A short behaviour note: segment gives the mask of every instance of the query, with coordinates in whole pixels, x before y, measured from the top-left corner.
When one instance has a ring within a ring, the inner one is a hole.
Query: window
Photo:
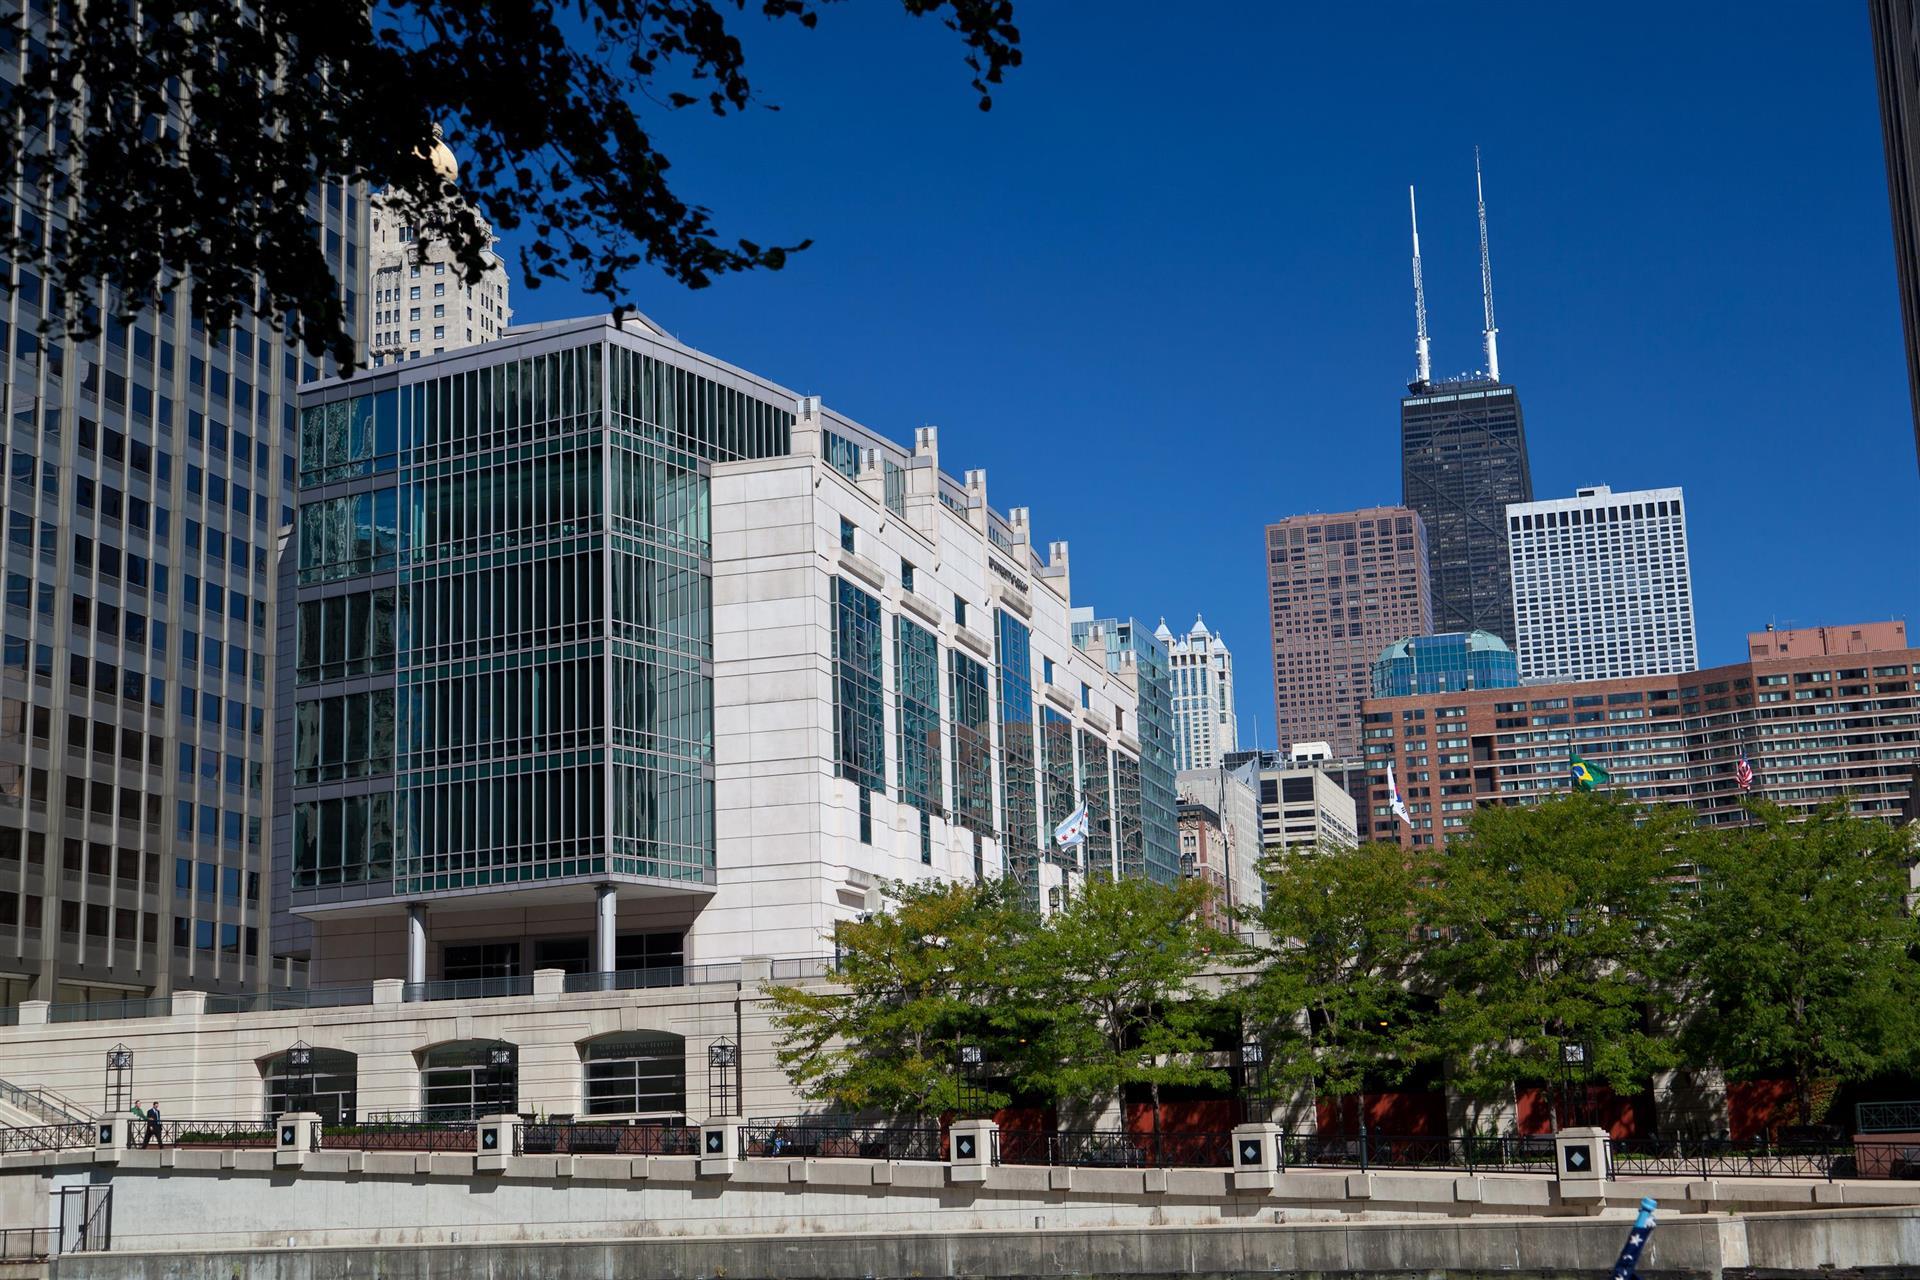
[[[1054,683],[1054,661],[1049,657],[1043,656],[1043,682],[1050,685]]]
[[[953,601],[954,619],[957,626],[967,626],[967,603],[965,599],[956,594]]]
[[[683,1037],[661,1032],[619,1032],[585,1041],[580,1047],[583,1071],[584,1113],[590,1115],[682,1115],[685,1111],[685,1049]]]
[[[476,1120],[486,1115],[511,1113],[517,1110],[517,1046],[503,1041],[457,1041],[431,1048],[422,1054],[421,1096],[426,1119],[450,1123]]]
[[[911,593],[915,591],[914,566],[910,563],[903,559],[901,563],[901,587],[904,592]]]
[[[856,527],[850,519],[843,516],[840,520],[840,545],[842,550],[853,553],[856,549]]]
[[[268,1117],[303,1111],[314,1111],[329,1125],[352,1124],[357,1106],[357,1055],[349,1051],[302,1047],[308,1059],[304,1064],[293,1064],[287,1052],[266,1059],[261,1065]]]

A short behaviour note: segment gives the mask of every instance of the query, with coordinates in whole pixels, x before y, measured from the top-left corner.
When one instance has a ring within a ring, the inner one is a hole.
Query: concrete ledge
[[[1484,1183],[1481,1178],[1469,1176],[1453,1179],[1453,1198],[1456,1203],[1481,1203],[1484,1199]]]
[[[1048,1189],[1059,1191],[1071,1190],[1074,1186],[1076,1169],[1070,1167],[1048,1167],[1047,1172],[1047,1184]]]

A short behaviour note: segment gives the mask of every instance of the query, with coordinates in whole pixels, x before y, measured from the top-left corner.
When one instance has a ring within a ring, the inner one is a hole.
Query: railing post
[[[132,1119],[129,1114],[122,1112],[99,1117],[96,1124],[95,1158],[98,1163],[120,1163],[131,1143],[129,1128]]]
[[[1369,1134],[1363,1119],[1360,1130],[1359,1143],[1359,1167],[1363,1172],[1369,1169]]]
[[[497,1114],[481,1118],[476,1129],[476,1172],[504,1172],[508,1160],[519,1154],[522,1119],[518,1114]]]
[[[1232,1132],[1233,1186],[1237,1189],[1270,1189],[1275,1186],[1278,1173],[1284,1169],[1284,1132],[1276,1125],[1269,1122],[1237,1125]]]
[[[1000,1127],[992,1119],[968,1119],[953,1121],[948,1134],[949,1148],[948,1183],[984,1183],[995,1157]]]
[[[309,1153],[319,1147],[321,1117],[315,1112],[285,1113],[278,1118],[274,1163],[276,1167],[302,1167]]]
[[[740,1155],[740,1120],[736,1117],[721,1116],[710,1119],[700,1126],[700,1153],[698,1159],[698,1174],[702,1177],[731,1178]]]
[[[1555,1136],[1557,1178],[1561,1201],[1598,1201],[1604,1199],[1606,1181],[1611,1164],[1610,1139],[1607,1131],[1596,1126],[1560,1130]]]

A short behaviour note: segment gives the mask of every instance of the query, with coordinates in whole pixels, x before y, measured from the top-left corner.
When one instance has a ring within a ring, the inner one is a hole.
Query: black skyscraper
[[[1920,15],[1913,0],[1870,0],[1869,7],[1873,36],[1886,156],[1895,258],[1907,352],[1916,443],[1920,449]]]
[[[1516,643],[1504,508],[1508,503],[1532,501],[1533,493],[1521,406],[1514,386],[1482,377],[1413,385],[1401,408],[1403,504],[1421,513],[1428,537],[1434,631],[1485,630],[1512,644]]]

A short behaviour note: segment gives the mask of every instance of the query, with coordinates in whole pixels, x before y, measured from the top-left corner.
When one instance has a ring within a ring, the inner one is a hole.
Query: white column
[[[408,910],[407,983],[416,985],[426,982],[426,906],[422,903],[410,903]]]
[[[595,971],[605,973],[613,972],[616,965],[616,914],[617,900],[616,887],[609,883],[597,887],[596,898]]]

